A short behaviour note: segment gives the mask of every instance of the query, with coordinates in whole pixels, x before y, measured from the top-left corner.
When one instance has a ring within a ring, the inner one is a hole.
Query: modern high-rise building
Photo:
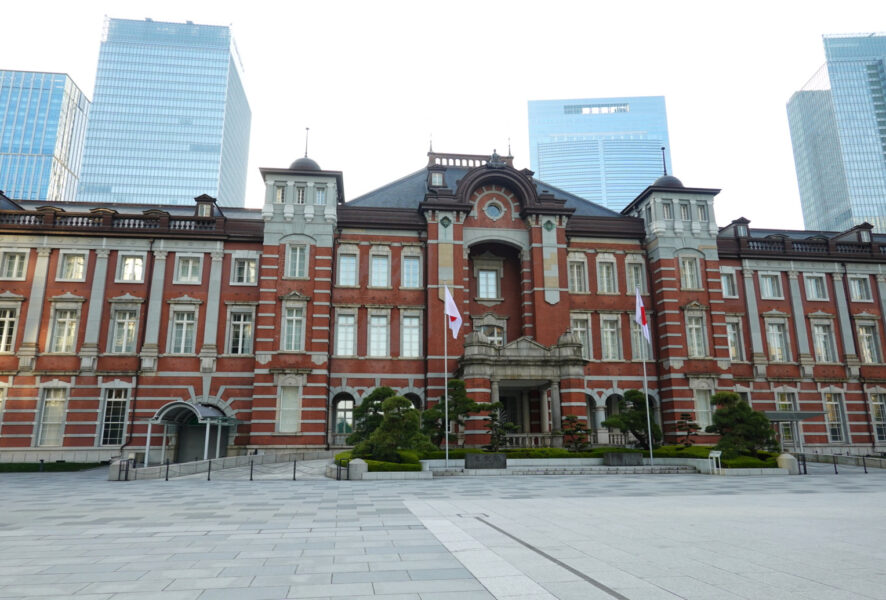
[[[0,70],[0,188],[10,198],[28,200],[71,201],[76,194],[90,101],[66,74]]]
[[[665,102],[664,96],[529,101],[530,164],[538,179],[613,210],[621,210],[663,174],[662,146],[665,150],[668,169],[672,171]]]
[[[824,35],[826,63],[801,90],[793,94],[787,105],[787,109],[805,227],[812,230],[845,230],[863,222],[869,222],[879,231],[886,231],[886,73],[886,35]]]
[[[85,202],[172,204],[193,204],[195,197],[206,194],[217,198],[221,206],[240,206],[244,205],[251,113],[241,80],[239,57],[229,27],[165,22],[107,19],[100,51],[93,103],[88,126],[78,200]]]

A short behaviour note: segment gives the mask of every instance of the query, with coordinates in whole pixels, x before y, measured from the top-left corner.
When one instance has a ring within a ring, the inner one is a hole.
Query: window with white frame
[[[790,358],[787,329],[787,325],[785,321],[781,320],[766,320],[766,329],[769,360],[775,362],[788,362]]]
[[[783,412],[791,412],[797,410],[797,398],[795,393],[784,391],[777,391],[775,394],[775,401],[776,411]],[[790,422],[779,422],[778,430],[781,437],[782,442],[793,442],[793,432]]]
[[[418,255],[404,253],[401,258],[401,288],[417,289],[421,287],[421,257]]]
[[[597,269],[597,273],[598,293],[603,294],[613,294],[617,293],[616,270],[616,264],[614,256],[609,254],[599,254],[596,261]]]
[[[650,354],[650,345],[643,332],[642,327],[633,319],[630,321],[631,328],[632,359],[643,361],[649,360]]]
[[[301,386],[296,386],[288,385],[279,387],[277,423],[277,432],[282,433],[296,433],[301,432],[302,389]]]
[[[65,409],[67,392],[66,388],[44,388],[37,442],[37,446],[62,446],[65,416]]]
[[[439,187],[443,186],[444,182],[443,172],[431,172],[431,187]]]
[[[713,411],[711,403],[712,394],[710,390],[706,389],[694,389],[695,421],[700,427],[702,432],[708,426],[712,425],[712,415]]]
[[[696,207],[697,218],[699,222],[704,222],[708,221],[707,208],[706,204],[697,204]]]
[[[680,210],[681,220],[686,221],[690,221],[691,217],[690,208],[688,203],[680,203]]]
[[[28,253],[24,251],[11,250],[0,251],[0,279],[22,280],[25,278],[26,266]]]
[[[807,301],[824,301],[828,300],[828,296],[825,276],[822,274],[803,274]]]
[[[640,260],[635,260],[627,259],[625,265],[628,289],[625,291],[629,294],[635,294],[638,289],[641,295],[646,293],[646,279],[644,263]]]
[[[100,444],[104,446],[115,446],[123,443],[127,420],[128,389],[123,388],[106,388]]]
[[[586,360],[590,360],[592,355],[590,325],[589,314],[580,313],[571,315],[571,328],[572,332],[582,344],[582,357]]]
[[[296,188],[295,205],[305,205],[305,197],[306,191],[305,187],[301,186],[297,186]]]
[[[352,356],[356,355],[356,315],[351,313],[338,314],[336,318],[336,355],[343,356]]]
[[[744,356],[741,329],[741,323],[739,319],[735,318],[731,318],[726,320],[726,333],[730,359],[734,361],[739,361],[744,360]]]
[[[287,277],[294,278],[303,279],[308,277],[308,246],[305,244],[293,244],[288,246],[288,252]]]
[[[116,280],[119,282],[143,282],[145,270],[145,254],[134,254],[120,253],[118,256],[118,266]]]
[[[54,306],[50,347],[50,352],[55,353],[71,353],[75,352],[75,347],[80,314],[80,307],[70,306],[67,303]]]
[[[294,352],[302,351],[304,347],[305,317],[306,307],[303,305],[285,305],[283,311],[282,341],[281,348],[283,351]]]
[[[419,316],[415,315],[403,314],[401,321],[401,341],[400,356],[404,358],[417,358],[421,356],[421,320]]]
[[[279,184],[274,186],[274,199],[275,203],[279,204],[283,204],[285,202],[286,190],[287,185],[283,184]]]
[[[673,204],[669,201],[663,201],[662,206],[663,218],[666,220],[673,220]]]
[[[572,253],[568,257],[568,281],[569,291],[573,293],[584,293],[588,292],[587,270],[586,258],[584,254]]]
[[[232,261],[231,280],[231,285],[257,285],[257,272],[258,262],[257,258],[249,257],[234,257]]]
[[[738,298],[738,290],[735,270],[721,270],[721,284],[723,297],[728,298]]]
[[[830,392],[825,392],[823,395],[824,406],[829,442],[834,443],[839,443],[845,440],[843,405],[843,397],[842,393]]]
[[[176,255],[175,279],[174,283],[179,284],[200,284],[202,277],[202,255]]]
[[[8,353],[14,351],[15,338],[17,329],[18,308],[9,306],[0,306],[0,353]]]
[[[85,281],[86,277],[86,267],[87,255],[85,252],[63,251],[60,254],[58,267],[57,280],[62,281]]]
[[[701,281],[699,261],[697,257],[684,256],[679,259],[681,283],[681,289],[701,289]]]
[[[212,204],[207,202],[198,203],[196,212],[198,217],[208,217],[212,216]]]
[[[110,351],[116,354],[131,354],[136,352],[136,337],[138,312],[135,308],[125,307],[115,307],[112,312],[112,340]]]
[[[347,398],[336,400],[335,407],[335,433],[340,434],[349,434],[353,432],[354,418],[354,403],[353,399]]]
[[[877,363],[881,362],[881,356],[879,340],[876,324],[872,322],[857,322],[857,332],[860,355],[862,362],[869,364]]]
[[[485,324],[480,326],[477,330],[486,340],[490,344],[501,347],[505,342],[505,329],[503,326],[491,324]]]
[[[872,296],[869,277],[865,275],[866,276],[850,276],[849,279],[850,297],[852,301],[861,302],[865,302],[872,301]]]
[[[254,331],[254,312],[252,307],[232,307],[229,312],[229,339],[228,350],[229,354],[238,355],[247,355],[252,354]]]
[[[326,204],[326,187],[315,187],[314,201],[315,205],[321,205],[321,206]]]
[[[872,423],[874,427],[876,438],[878,442],[886,442],[886,394],[882,393],[874,393],[870,395],[871,407]]]
[[[833,326],[830,321],[813,321],[812,325],[813,343],[816,361],[819,362],[836,362],[836,353],[833,332]]]
[[[701,358],[707,355],[706,344],[706,339],[704,318],[703,314],[692,312],[686,312],[686,319],[687,358]]]
[[[388,356],[389,338],[389,316],[382,314],[370,314],[368,322],[368,356],[373,357],[383,357]]]
[[[172,354],[194,354],[196,350],[196,309],[188,306],[181,307],[173,307],[171,311],[171,321],[170,325],[172,332],[169,345],[169,352]]]
[[[602,360],[607,361],[621,360],[622,358],[619,319],[613,316],[601,316],[601,346]]]
[[[370,287],[382,288],[386,288],[390,287],[390,257],[389,250],[378,248],[373,248],[370,252]]]
[[[353,287],[357,286],[358,280],[358,257],[359,255],[357,247],[344,247],[339,249],[338,254],[337,285],[345,287]]]
[[[781,278],[779,273],[761,273],[758,274],[760,287],[760,294],[762,299],[782,299],[783,297],[781,282]]]
[[[499,274],[497,270],[493,269],[480,269],[477,271],[478,291],[478,297],[481,299],[499,299],[499,294],[498,284],[499,282]]]

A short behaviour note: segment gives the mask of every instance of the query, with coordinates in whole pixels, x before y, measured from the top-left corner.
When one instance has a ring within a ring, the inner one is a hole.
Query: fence
[[[109,480],[116,481],[124,481],[148,479],[166,479],[204,473],[211,478],[211,472],[240,467],[274,464],[299,460],[308,460],[327,457],[332,455],[326,451],[308,452],[254,454],[225,457],[215,459],[178,463],[174,463],[138,468],[129,460],[121,460],[112,462],[109,470]]]

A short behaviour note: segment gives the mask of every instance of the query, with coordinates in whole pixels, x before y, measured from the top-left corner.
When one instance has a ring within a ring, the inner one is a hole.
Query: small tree
[[[481,407],[489,411],[485,419],[488,433],[490,434],[490,443],[485,448],[491,451],[496,452],[505,444],[507,435],[516,431],[518,427],[513,423],[506,420],[506,416],[502,402],[495,402]]]
[[[629,390],[624,393],[624,398],[619,403],[619,413],[611,416],[602,423],[603,426],[630,432],[636,440],[636,447],[641,448],[649,448],[648,425],[645,395],[637,390]],[[654,445],[658,445],[662,438],[661,428],[652,419],[651,424]]]
[[[399,450],[407,450],[422,452],[433,450],[434,448],[427,436],[420,431],[420,421],[418,412],[410,400],[402,396],[395,396],[387,397],[382,403],[381,408],[383,412],[382,421],[366,440],[361,441],[352,452],[353,456],[389,462],[400,462]]]
[[[459,427],[463,426],[467,416],[478,411],[478,405],[467,394],[464,380],[452,379],[448,383],[448,392],[449,418],[450,428],[455,422]],[[444,439],[444,398],[441,397],[435,406],[426,410],[422,414],[422,430],[436,446],[440,446]],[[450,442],[457,440],[457,436],[450,430],[449,437]]]
[[[586,426],[584,422],[579,420],[577,416],[570,415],[563,418],[562,429],[563,441],[569,451],[578,452],[585,450],[589,445],[589,439],[590,429]]]
[[[386,399],[396,395],[395,391],[388,386],[376,387],[369,395],[364,398],[362,403],[354,408],[354,429],[347,439],[347,444],[356,445],[369,438],[373,431],[382,423],[383,417],[382,403]]]
[[[724,452],[725,457],[742,454],[753,456],[760,450],[774,450],[777,446],[775,434],[766,415],[753,409],[735,392],[717,392],[712,398],[712,402],[717,408],[712,417],[713,424],[705,428],[707,432],[719,434],[721,438],[716,447]]]
[[[690,413],[681,413],[676,425],[678,433],[682,432],[684,433],[683,437],[678,438],[678,443],[688,448],[694,444],[693,436],[702,429],[698,424],[691,420],[691,416]]]

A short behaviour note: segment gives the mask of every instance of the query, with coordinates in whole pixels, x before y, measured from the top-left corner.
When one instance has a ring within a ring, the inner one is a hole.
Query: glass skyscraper
[[[886,72],[886,35],[824,35],[826,64],[802,89],[794,94],[788,102],[787,108],[805,228],[813,230],[844,231],[865,221],[874,225],[876,231],[886,232]]]
[[[663,174],[661,147],[665,147],[667,164],[670,172],[671,166],[665,100],[663,96],[529,101],[529,118],[530,161],[538,179],[618,212]]]
[[[108,19],[100,51],[92,110],[89,119],[78,200],[85,203],[113,202],[190,205],[195,197],[205,194],[216,197],[221,206],[244,206],[251,113],[241,80],[239,59],[229,27],[219,26],[116,19]]]
[[[28,200],[72,201],[76,194],[89,107],[89,100],[66,74],[0,70],[0,188],[9,198]]]

